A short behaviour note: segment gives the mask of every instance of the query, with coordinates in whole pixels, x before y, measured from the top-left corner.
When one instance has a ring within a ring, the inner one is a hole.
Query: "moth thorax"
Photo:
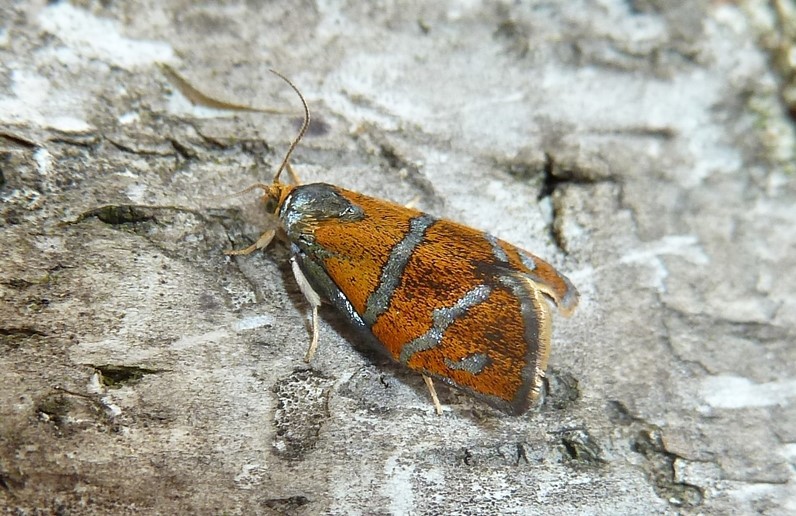
[[[295,187],[282,198],[283,202],[281,206],[279,215],[288,227],[295,223],[302,225],[330,222],[337,224],[361,220],[365,217],[363,209],[348,198],[343,190],[331,185],[323,183],[313,183]]]

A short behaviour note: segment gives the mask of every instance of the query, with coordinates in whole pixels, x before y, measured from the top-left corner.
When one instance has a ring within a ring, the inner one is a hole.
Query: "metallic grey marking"
[[[479,285],[469,291],[450,308],[439,308],[434,310],[432,314],[433,325],[426,333],[403,346],[399,358],[400,362],[406,364],[415,353],[436,347],[440,342],[447,328],[457,319],[467,312],[467,310],[483,302],[491,295],[492,289],[486,285]]]
[[[476,353],[467,356],[457,361],[454,361],[445,357],[444,362],[447,367],[454,370],[462,370],[470,373],[474,375],[480,374],[490,361],[489,357],[483,353]]]
[[[366,304],[366,309],[362,319],[371,327],[379,316],[386,312],[390,301],[401,280],[405,268],[416,247],[424,240],[426,230],[437,220],[429,215],[424,214],[410,220],[410,229],[403,239],[392,248],[388,259],[381,272],[379,283],[377,289],[369,295]]]
[[[544,372],[540,370],[538,358],[539,348],[538,344],[541,337],[539,334],[539,324],[538,319],[534,310],[534,304],[522,282],[513,276],[506,275],[499,278],[500,283],[511,290],[512,294],[520,301],[522,318],[524,325],[524,339],[528,347],[528,352],[525,356],[534,356],[537,360],[530,361],[523,369],[521,374],[523,378],[523,385],[531,385],[535,391],[538,387],[538,376]]]
[[[500,246],[496,237],[488,233],[484,233],[484,238],[489,242],[492,247],[492,251],[494,256],[500,261],[504,262],[508,262],[508,257],[504,250]]]
[[[519,254],[521,261],[526,268],[530,271],[535,270],[537,266],[533,257],[520,249]]]
[[[295,190],[286,196],[283,202],[276,213],[276,216],[284,221],[285,216],[285,212],[289,209],[288,207],[292,204],[294,195],[295,194]]]

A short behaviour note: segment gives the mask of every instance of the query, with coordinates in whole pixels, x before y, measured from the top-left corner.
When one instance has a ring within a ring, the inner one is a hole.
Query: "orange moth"
[[[305,359],[310,361],[318,344],[318,309],[323,299],[341,312],[351,324],[374,338],[369,339],[396,361],[423,375],[438,413],[442,411],[431,380],[435,379],[461,390],[508,414],[520,415],[539,397],[550,350],[551,328],[550,300],[567,316],[578,304],[578,293],[570,281],[542,259],[488,233],[407,207],[324,183],[284,184],[278,179],[285,168],[294,176],[288,159],[309,126],[309,107],[296,86],[276,71],[300,96],[304,109],[304,123],[298,136],[292,143],[271,184],[259,184],[249,188],[262,188],[265,207],[279,219],[279,227],[265,231],[254,245],[228,254],[246,254],[267,246],[278,231],[290,245],[292,269],[299,286],[312,308],[312,340]]]

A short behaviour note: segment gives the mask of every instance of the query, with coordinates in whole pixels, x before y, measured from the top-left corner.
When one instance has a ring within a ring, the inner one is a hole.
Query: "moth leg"
[[[415,196],[415,197],[405,204],[404,205],[405,208],[409,208],[412,209],[416,208],[416,206],[420,198],[419,196]]]
[[[309,362],[313,356],[317,349],[319,336],[318,315],[318,309],[321,304],[320,296],[312,288],[301,269],[294,255],[290,260],[293,273],[297,283],[302,293],[311,306],[312,310],[312,318],[311,322],[312,328],[312,337],[310,345],[305,356],[305,362]]]
[[[433,403],[435,407],[435,410],[438,416],[441,416],[443,412],[441,404],[439,400],[431,378],[423,374],[422,376],[432,398]]]
[[[243,249],[223,251],[225,252],[223,253],[229,256],[247,255],[259,249],[267,247],[273,239],[277,230],[271,229],[262,234],[255,243]]]
[[[312,317],[311,321],[312,329],[312,337],[311,341],[310,346],[306,352],[304,360],[308,363],[314,355],[317,349],[319,337],[318,318],[318,306],[313,304],[312,309]]]

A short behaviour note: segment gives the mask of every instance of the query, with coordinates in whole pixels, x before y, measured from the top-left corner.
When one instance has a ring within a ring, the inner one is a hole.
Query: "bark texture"
[[[783,28],[794,24],[783,4],[678,1],[524,2],[196,2],[173,0],[165,2],[0,2],[0,505],[21,512],[97,513],[430,514],[796,513],[796,186],[793,127],[778,76],[796,54]],[[540,409],[512,418],[440,386],[445,415],[437,418],[421,378],[367,351],[338,315],[323,309],[319,350],[310,366],[302,362],[309,340],[308,310],[292,278],[283,244],[244,258],[228,258],[222,251],[251,244],[265,224],[254,195],[228,196],[255,182],[269,182],[301,120],[297,98],[268,68],[287,74],[306,95],[316,120],[292,160],[302,180],[334,183],[484,229],[555,263],[580,288],[582,303],[571,319],[556,318],[547,398]],[[231,112],[193,104],[157,63],[166,63],[211,97],[281,113]]]

